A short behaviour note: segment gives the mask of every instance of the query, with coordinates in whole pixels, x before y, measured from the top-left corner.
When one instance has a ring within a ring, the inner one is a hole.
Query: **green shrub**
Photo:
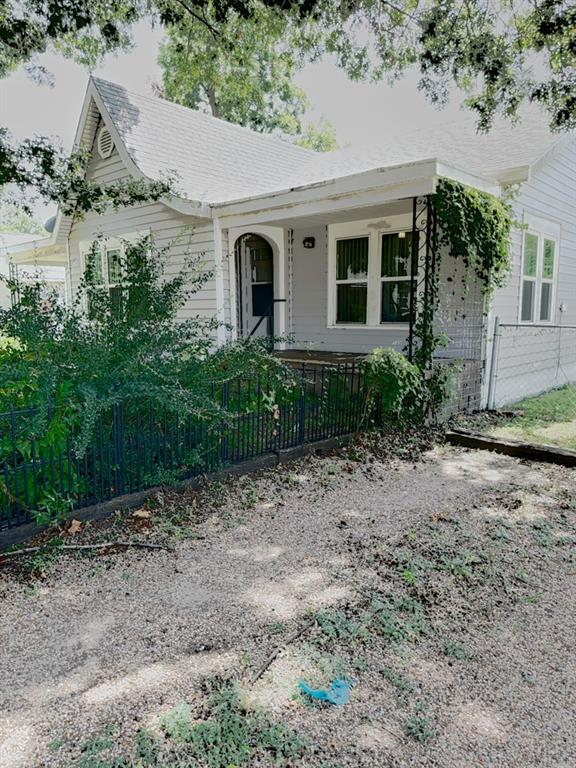
[[[418,367],[410,362],[405,355],[390,348],[376,348],[361,364],[361,370],[365,377],[368,390],[369,407],[374,410],[378,406],[382,415],[404,420],[414,420],[422,417],[425,392],[423,377]]]

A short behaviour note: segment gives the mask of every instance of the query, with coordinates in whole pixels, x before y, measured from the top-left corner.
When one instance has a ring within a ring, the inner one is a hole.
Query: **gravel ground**
[[[315,610],[335,631],[316,623],[310,632],[287,646],[255,685],[243,685],[245,698],[301,734],[309,745],[298,765],[331,768],[342,766],[510,766],[559,768],[576,765],[576,562],[575,551],[576,493],[574,471],[485,453],[439,446],[415,462],[392,459],[357,462],[345,456],[309,459],[256,478],[240,478],[216,489],[218,511],[204,516],[172,551],[132,550],[79,558],[61,557],[41,580],[24,580],[10,571],[0,580],[1,624],[0,761],[2,768],[76,766],[88,736],[114,725],[112,754],[126,754],[139,727],[155,727],[160,714],[183,701],[201,701],[204,678],[226,674],[245,681]],[[399,638],[375,629],[370,608],[377,593],[382,600],[411,599],[422,613],[425,629]],[[340,709],[309,706],[295,693],[301,676],[318,685],[342,673],[354,680],[350,703]],[[150,519],[161,521],[164,511],[160,504]],[[147,535],[152,542],[158,529],[152,525]],[[350,630],[351,625],[367,628],[365,634]]]

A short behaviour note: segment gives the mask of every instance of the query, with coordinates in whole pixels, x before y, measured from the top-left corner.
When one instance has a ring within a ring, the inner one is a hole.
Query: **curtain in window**
[[[337,240],[337,267],[336,271],[337,289],[337,312],[336,319],[338,323],[366,323],[367,303],[368,255],[369,237],[364,237]]]

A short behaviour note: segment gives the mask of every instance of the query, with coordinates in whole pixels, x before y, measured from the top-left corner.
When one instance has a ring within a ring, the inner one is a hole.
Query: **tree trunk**
[[[206,90],[207,95],[212,115],[215,117],[219,117],[219,108],[214,88],[210,87],[207,87]]]

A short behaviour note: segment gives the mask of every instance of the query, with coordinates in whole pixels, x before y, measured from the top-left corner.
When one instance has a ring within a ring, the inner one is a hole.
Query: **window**
[[[411,274],[412,232],[402,232],[382,235],[381,242],[381,282],[380,323],[408,323],[410,318],[410,299],[413,280]]]
[[[406,326],[410,319],[410,304],[412,289],[416,281],[412,279],[411,271],[413,242],[411,229],[412,225],[412,215],[394,215],[384,219],[328,225],[328,255],[330,279],[328,285],[328,327],[342,326],[379,328],[385,325]]]
[[[91,281],[92,302],[88,296],[87,303],[87,310],[90,317],[94,317],[97,304],[94,300],[98,294],[107,293],[110,300],[110,305],[113,313],[119,315],[122,310],[124,289],[122,285],[124,258],[124,245],[116,241],[108,241],[102,240],[88,245],[84,251],[84,269]]]
[[[336,323],[366,324],[367,319],[368,261],[369,257],[369,237],[364,237],[337,240],[336,248],[336,284],[337,296]]]
[[[520,322],[525,323],[547,323],[553,321],[553,309],[554,291],[557,269],[556,265],[557,239],[547,235],[526,230],[524,234],[520,312]]]

